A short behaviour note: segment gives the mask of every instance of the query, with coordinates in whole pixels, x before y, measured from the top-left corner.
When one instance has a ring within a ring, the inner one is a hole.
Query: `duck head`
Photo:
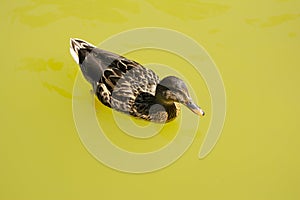
[[[186,85],[183,80],[180,79],[174,76],[168,76],[160,81],[160,82],[157,86],[155,95],[158,101],[163,104],[168,105],[170,105],[174,103],[174,102],[178,102],[184,105],[190,109],[193,112],[198,115],[203,116],[205,114],[203,110],[195,104],[190,96]]]

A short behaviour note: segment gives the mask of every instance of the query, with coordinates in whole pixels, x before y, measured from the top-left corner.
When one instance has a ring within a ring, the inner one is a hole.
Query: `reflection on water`
[[[61,18],[62,13],[56,5],[47,4],[30,3],[30,4],[25,6],[14,9],[14,14],[12,19],[15,20],[17,19],[22,23],[29,25],[33,27],[37,27],[44,26]]]
[[[107,107],[100,103],[95,96],[95,109],[99,125],[106,136],[111,142],[119,147],[127,150],[128,151],[135,152],[144,153],[158,150],[168,144],[178,133],[179,128],[180,124],[180,120],[182,113],[178,118],[173,121],[166,124],[158,124],[135,118],[129,115],[115,111]],[[150,133],[154,136],[147,138],[142,138],[134,137],[131,135],[140,136],[142,137],[148,134],[146,133]]]
[[[300,17],[300,14],[282,14],[284,15],[272,16],[271,16],[266,19],[257,19],[259,18],[247,19],[245,20],[247,24],[257,26],[262,28],[276,26],[292,20],[294,20]]]
[[[68,91],[64,90],[64,89],[49,83],[45,82],[43,82],[43,85],[48,89],[51,91],[54,91],[60,95],[69,99],[73,98],[72,97],[72,94]]]
[[[17,69],[21,70],[25,70],[35,72],[41,72],[49,70],[58,71],[62,69],[63,67],[63,62],[57,61],[52,58],[48,59],[48,60],[40,58],[24,58],[22,61],[22,66],[21,66]]]
[[[216,16],[221,14],[229,10],[230,7],[226,5],[222,4],[210,3],[198,2],[191,0],[182,1],[180,4],[180,9],[174,9],[170,2],[168,1],[163,1],[149,0],[147,1],[157,9],[184,20],[192,19],[197,20]]]
[[[126,0],[112,1],[108,1],[98,6],[94,6],[98,3],[95,1],[76,1],[71,2],[67,1],[56,1],[58,2],[47,0],[45,1],[33,0],[32,1],[24,4],[13,9],[12,21],[18,20],[20,22],[34,28],[46,26],[49,24],[68,17],[75,17],[81,20],[90,20],[90,22],[94,20],[100,21],[106,23],[116,23],[121,24],[129,21],[129,17],[132,15],[142,15],[141,8],[146,8],[154,12],[157,10],[166,14],[185,20],[196,20],[208,18],[220,15],[228,11],[230,7],[227,5],[214,3],[198,2],[190,0],[181,2],[180,9],[175,9],[171,6],[171,2],[150,0],[142,2],[137,2]],[[88,14],[81,9],[87,10]],[[125,5],[127,9],[123,9]],[[144,12],[145,15],[148,12]]]
[[[61,96],[70,99],[72,98],[72,91],[73,81],[75,77],[76,73],[76,68],[64,68],[64,64],[62,61],[58,61],[53,58],[46,59],[38,58],[25,58],[21,60],[21,65],[16,70],[22,71],[26,71],[32,73],[36,73],[40,80],[42,85],[49,90],[55,92]],[[67,87],[69,89],[64,89],[63,87]]]
[[[38,27],[45,26],[58,20],[63,19],[67,17],[72,17],[76,16],[76,18],[88,20],[99,20],[99,18],[102,22],[115,23],[122,23],[128,21],[126,17],[123,16],[122,12],[136,13],[139,12],[139,5],[131,1],[126,0],[112,1],[108,1],[100,6],[95,6],[96,1],[89,2],[85,1],[71,1],[73,2],[65,1],[52,1],[48,0],[44,1],[34,0],[29,3],[23,6],[16,7],[13,11],[13,20],[18,20],[22,23],[28,25],[32,27]],[[123,9],[123,5],[126,5],[126,10]],[[83,8],[87,13],[82,11]]]
[[[294,32],[291,32],[287,35],[292,38],[293,38],[297,36],[298,35]]]
[[[218,29],[212,29],[207,32],[212,35],[220,32],[222,30]]]

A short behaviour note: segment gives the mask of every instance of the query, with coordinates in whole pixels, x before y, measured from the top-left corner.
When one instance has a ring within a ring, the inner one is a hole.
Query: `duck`
[[[152,70],[145,67],[133,60],[128,59],[121,55],[98,48],[90,43],[81,39],[75,38],[70,38],[70,52],[72,57],[79,66],[83,76],[92,86],[92,91],[101,103],[110,108],[137,118],[157,123],[166,123],[175,119],[180,114],[180,104],[184,105],[194,113],[200,116],[204,116],[205,112],[195,103],[190,96],[185,82],[181,79],[175,76],[168,76],[160,80],[158,76]]]

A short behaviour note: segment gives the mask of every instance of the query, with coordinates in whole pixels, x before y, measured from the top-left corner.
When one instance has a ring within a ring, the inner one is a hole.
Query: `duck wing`
[[[156,87],[159,81],[159,77],[151,70],[144,67],[140,64],[134,61],[113,53],[96,48],[96,49],[92,51],[91,62],[98,63],[93,65],[98,67],[98,71],[101,77],[94,77],[99,79],[95,86],[95,91],[98,98],[104,105],[111,107],[119,111],[125,112],[134,115],[133,105],[137,96],[142,93],[147,93],[154,97],[155,93]]]
[[[134,61],[126,60],[128,59],[124,59],[118,62],[119,66],[126,65],[127,69],[125,73],[122,70],[122,74],[114,85],[111,95],[111,107],[117,110],[136,116],[138,111],[134,109],[134,105],[137,97],[145,97],[144,101],[140,99],[139,101],[145,104],[149,104],[149,99],[155,100],[155,93],[156,87],[159,81],[159,77],[151,70],[146,68],[139,64]],[[112,70],[116,70],[113,67]],[[153,98],[148,98],[151,96]]]
[[[97,86],[96,93],[96,94],[99,100],[105,105],[111,107],[111,97],[114,92],[118,87],[119,91],[120,92],[124,91],[123,96],[131,95],[131,93],[129,89],[127,84],[122,85],[118,84],[119,80],[125,76],[128,71],[135,67],[139,65],[139,64],[129,60],[121,56],[118,56],[115,60],[111,60],[111,63],[107,62],[109,59],[105,58],[106,62],[105,61],[100,63],[102,71],[101,75],[102,75],[97,83],[96,88]],[[122,95],[119,95],[119,100],[122,100]],[[118,86],[116,89],[116,85],[118,85]],[[127,93],[125,88],[127,88]]]

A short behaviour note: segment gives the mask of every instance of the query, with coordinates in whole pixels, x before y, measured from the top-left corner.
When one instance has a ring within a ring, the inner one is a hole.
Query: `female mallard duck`
[[[81,69],[83,75],[87,81],[91,84],[96,95],[103,104],[118,111],[129,114],[138,118],[160,123],[169,122],[178,116],[179,112],[179,107],[178,103],[185,105],[192,111],[200,116],[204,116],[204,111],[195,104],[189,95],[188,90],[183,80],[173,76],[166,77],[160,81],[158,76],[151,70],[144,67],[138,63],[116,54],[100,49],[89,43],[80,39],[70,39],[70,50],[71,54]]]

